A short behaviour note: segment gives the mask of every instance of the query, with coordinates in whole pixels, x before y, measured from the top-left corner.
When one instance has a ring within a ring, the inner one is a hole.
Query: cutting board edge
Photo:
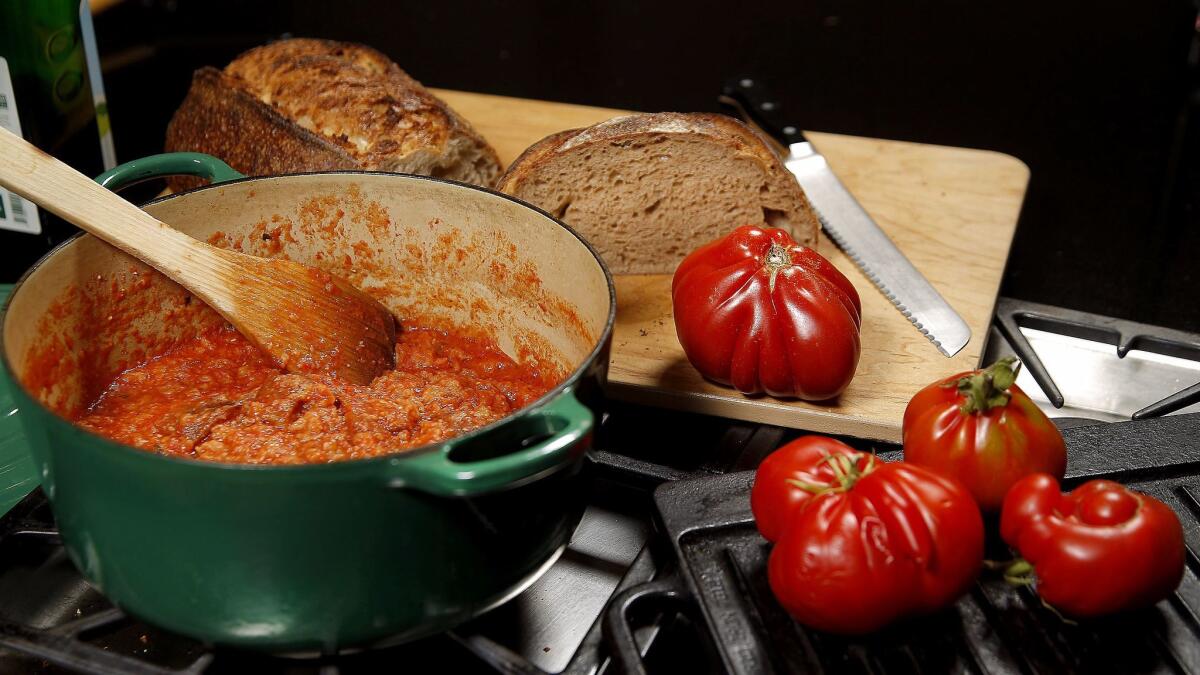
[[[897,445],[901,443],[902,429],[898,419],[894,424],[881,423],[875,419],[794,407],[767,397],[737,401],[703,392],[688,392],[614,382],[610,380],[604,389],[608,397],[619,401],[705,415],[716,416],[822,434],[845,436]]]

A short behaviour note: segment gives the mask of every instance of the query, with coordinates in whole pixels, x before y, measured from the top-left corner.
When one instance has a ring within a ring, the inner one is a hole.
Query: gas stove
[[[452,673],[572,674],[683,672],[695,673],[968,671],[973,672],[1089,672],[1098,667],[1200,673],[1200,561],[1191,551],[1200,550],[1200,415],[1182,414],[1200,409],[1186,391],[1200,379],[1200,340],[1190,335],[1002,299],[984,361],[1017,352],[1026,365],[1019,382],[1064,428],[1071,454],[1067,483],[1100,476],[1114,477],[1162,498],[1184,518],[1190,565],[1177,598],[1136,615],[1071,627],[1040,607],[1033,595],[986,580],[953,608],[858,641],[823,635],[798,627],[772,602],[763,569],[768,548],[754,530],[745,495],[753,468],[772,450],[801,432],[613,402],[604,416],[586,470],[593,475],[589,506],[566,553],[536,583],[512,601],[448,633],[401,646],[322,656],[284,657],[213,647],[149,626],[113,607],[78,575],[60,545],[49,505],[37,490],[0,519],[0,673],[41,672],[164,675],[240,672],[326,675],[393,671],[426,663]],[[1149,408],[1147,415],[1174,413],[1160,420],[1108,424]],[[900,448],[847,441],[898,460]]]
[[[1004,356],[1017,355],[1025,365],[1016,382],[1050,417],[1071,417],[1110,421],[1148,418],[1166,414],[1200,412],[1200,335],[1098,315],[1000,297],[983,361],[988,364]]]
[[[142,623],[114,607],[80,577],[60,545],[49,505],[40,489],[32,493],[0,520],[0,673],[30,672],[164,675],[240,672],[322,675],[393,671],[404,664],[435,663],[453,673],[604,673],[608,659],[600,618],[610,598],[626,588],[652,580],[672,567],[671,557],[651,544],[654,488],[663,482],[713,474],[753,465],[783,440],[783,429],[615,404],[604,417],[586,468],[592,474],[590,503],[566,552],[537,582],[509,603],[451,632],[398,647],[322,656],[279,657],[211,647]],[[638,633],[658,644],[693,641],[686,618],[680,617]],[[691,672],[705,672],[702,660]]]

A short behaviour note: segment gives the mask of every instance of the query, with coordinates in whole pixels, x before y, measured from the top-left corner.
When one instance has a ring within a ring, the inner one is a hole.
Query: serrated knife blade
[[[837,177],[826,160],[804,137],[798,126],[784,122],[777,103],[755,79],[741,76],[727,83],[719,100],[732,109],[745,121],[776,143],[788,169],[794,175],[820,217],[824,230],[829,236],[898,310],[948,358],[957,354],[970,340],[971,330],[963,319],[903,254],[863,208]]]
[[[955,355],[970,341],[971,331],[963,319],[902,253],[866,212],[833,172],[824,157],[813,149],[810,142],[800,142],[789,145],[790,154],[784,164],[795,176],[820,217],[825,232],[904,316],[948,357]]]

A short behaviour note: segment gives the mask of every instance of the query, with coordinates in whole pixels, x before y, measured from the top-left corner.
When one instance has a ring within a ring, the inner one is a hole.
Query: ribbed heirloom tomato
[[[982,565],[984,537],[982,517],[970,495],[959,483],[917,466],[901,462],[886,463],[829,438],[808,436],[789,443],[766,458],[758,470],[751,493],[751,505],[759,531],[775,545],[768,562],[768,580],[773,593],[787,611],[802,624],[826,631],[854,634],[874,631],[903,616],[934,611],[951,603],[972,585]]]
[[[1030,474],[1040,472],[1063,478],[1066,468],[1066,449],[1064,441],[1056,426],[1016,384],[1015,359],[1006,358],[985,369],[957,374],[925,387],[912,398],[904,413],[902,432],[905,461],[928,467],[958,479],[969,489],[982,509],[991,512],[999,510],[1009,488],[1017,481]]]
[[[747,225],[694,251],[678,267],[673,278],[672,293],[676,333],[689,360],[701,375],[747,394],[766,393],[773,396],[823,400],[837,396],[849,384],[857,366],[860,349],[861,302],[851,282],[813,249],[797,244],[784,230]]]
[[[1077,617],[1090,617],[1149,606],[1168,596],[1179,585],[1185,566],[1185,546],[1182,525],[1173,510],[1161,501],[1108,480],[1092,480],[1063,495],[1056,479],[1046,474],[1035,474],[1018,481],[1005,497],[1001,519],[1001,535],[1024,558],[1007,572],[1010,579],[1033,576],[1039,596],[1054,608]]]

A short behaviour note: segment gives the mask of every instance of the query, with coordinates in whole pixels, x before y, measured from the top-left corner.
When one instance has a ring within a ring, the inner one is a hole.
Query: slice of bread
[[[497,182],[497,189],[540,207],[567,222],[596,247],[615,274],[672,273],[680,261],[695,248],[727,234],[741,224],[763,224],[787,230],[799,243],[815,248],[820,223],[798,183],[762,138],[738,120],[715,114],[656,113],[618,117],[585,129],[565,131],[549,136],[526,150]]]
[[[208,67],[195,72],[190,92],[168,126],[166,145],[167,151],[197,151],[215,155],[247,175],[345,169],[376,170],[430,175],[490,186],[502,169],[494,149],[463,119],[379,51],[360,45],[313,39],[288,39],[253,49],[237,57],[222,72]],[[196,179],[172,180],[172,188],[194,186]]]

